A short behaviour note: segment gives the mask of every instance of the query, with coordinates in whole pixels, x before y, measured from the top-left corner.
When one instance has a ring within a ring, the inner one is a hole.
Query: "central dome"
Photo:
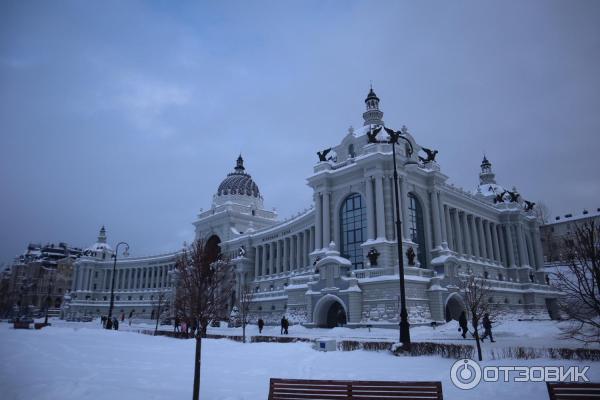
[[[258,198],[261,196],[258,187],[250,175],[246,173],[243,164],[243,159],[240,154],[237,160],[237,163],[234,172],[229,173],[225,179],[221,183],[218,188],[217,196],[240,195],[250,196]]]

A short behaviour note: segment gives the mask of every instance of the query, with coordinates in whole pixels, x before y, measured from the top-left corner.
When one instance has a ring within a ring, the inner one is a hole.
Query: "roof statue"
[[[372,129],[366,133],[368,138],[368,142],[371,143],[378,143],[377,136],[382,129],[382,126],[380,126],[375,129]]]
[[[424,163],[434,162],[437,154],[438,152],[438,150],[432,150],[424,147],[420,148],[427,154],[427,158],[424,158],[420,156],[418,156],[419,160],[423,162]]]
[[[520,196],[518,192],[514,191],[506,191],[506,193],[508,193],[510,197],[510,202],[518,202]]]
[[[327,154],[333,149],[329,148],[322,151],[318,152],[317,153],[317,154],[319,158],[319,162],[323,162],[328,161],[327,156]]]
[[[532,211],[536,203],[535,202],[531,202],[526,200],[524,200],[525,205],[524,208],[525,211]]]

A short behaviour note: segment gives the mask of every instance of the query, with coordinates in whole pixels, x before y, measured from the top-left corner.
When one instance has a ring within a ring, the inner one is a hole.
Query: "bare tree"
[[[462,277],[459,285],[468,311],[470,315],[472,327],[473,327],[474,331],[473,335],[476,341],[479,362],[482,361],[481,339],[479,335],[479,323],[485,314],[491,312],[491,305],[488,300],[490,297],[490,292],[491,286],[489,281],[485,279],[476,277],[472,274]]]
[[[561,310],[572,323],[564,332],[565,336],[588,343],[600,343],[600,228],[592,220],[575,226],[574,236],[564,239],[562,258],[565,264],[562,268],[558,268],[554,275],[553,284],[564,294],[559,303]]]
[[[541,225],[548,223],[550,218],[550,210],[548,206],[543,202],[541,201],[537,201],[533,209],[533,211],[536,217]]]
[[[243,344],[246,342],[246,325],[248,324],[248,320],[250,305],[254,297],[254,293],[252,289],[248,283],[241,286],[241,290],[239,296],[239,305],[242,327]]]
[[[168,299],[168,292],[165,290],[161,290],[158,295],[158,300],[157,300],[155,313],[156,319],[156,323],[155,327],[154,336],[158,335],[157,334],[160,319],[164,314],[166,310],[165,304]]]
[[[221,255],[212,249],[208,249],[204,240],[199,239],[183,250],[176,263],[176,275],[175,308],[178,315],[196,327],[195,332],[196,345],[195,356],[193,400],[198,400],[200,391],[200,375],[202,338],[206,336],[207,328],[212,321],[222,318],[226,314],[227,305],[233,289],[233,270],[230,264],[222,259]]]

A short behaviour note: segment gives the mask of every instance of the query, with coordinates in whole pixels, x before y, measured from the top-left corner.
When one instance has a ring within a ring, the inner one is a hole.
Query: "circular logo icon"
[[[481,368],[475,360],[467,359],[460,359],[455,362],[451,368],[450,375],[452,383],[457,387],[464,390],[468,390],[474,388],[480,383],[482,376]]]

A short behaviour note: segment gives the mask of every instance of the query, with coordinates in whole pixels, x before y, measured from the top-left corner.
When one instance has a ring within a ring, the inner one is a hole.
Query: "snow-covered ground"
[[[99,323],[67,323],[53,320],[53,326],[38,330],[15,330],[7,323],[0,323],[0,397],[4,399],[165,399],[190,398],[193,378],[194,341],[149,336],[123,330],[110,332],[99,328]],[[313,350],[310,343],[252,343],[243,344],[224,339],[203,341],[201,394],[203,399],[267,399],[269,377],[327,379],[400,380],[442,380],[445,399],[505,399],[516,395],[529,399],[548,399],[544,383],[482,383],[473,390],[463,391],[454,387],[450,380],[449,372],[454,360],[437,357],[396,357],[387,352],[373,352],[361,351],[321,353]],[[532,360],[483,361],[483,365],[522,365],[591,366],[587,376],[593,381],[600,381],[600,363],[578,362],[536,359]],[[455,334],[455,328],[448,326],[432,332],[432,328],[414,328],[413,338]],[[336,337],[358,337],[365,332],[336,329],[328,332]],[[524,343],[535,343],[537,335],[549,329],[540,329],[514,329],[531,332]],[[394,331],[373,330],[373,336],[394,339]],[[498,327],[499,340],[512,340]],[[325,336],[319,331],[307,330],[306,335]],[[278,328],[267,327],[267,333],[279,334]],[[131,327],[137,329],[150,326],[141,324]]]

